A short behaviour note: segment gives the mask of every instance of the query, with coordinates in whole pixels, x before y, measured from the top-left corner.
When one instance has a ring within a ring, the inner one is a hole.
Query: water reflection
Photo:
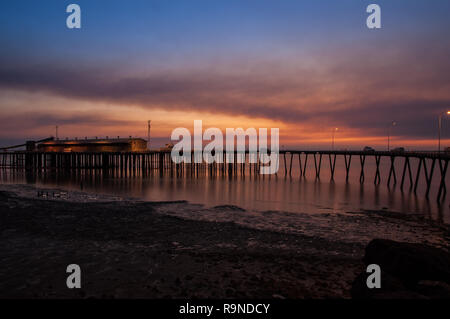
[[[133,197],[154,201],[186,200],[211,206],[224,205],[235,205],[248,209],[314,213],[323,212],[344,212],[366,210],[390,210],[408,213],[413,213],[442,222],[450,223],[448,200],[441,204],[428,200],[420,192],[416,195],[411,190],[402,192],[398,186],[376,185],[369,183],[359,184],[359,178],[351,178],[345,183],[345,176],[339,178],[340,173],[337,168],[334,181],[327,181],[324,177],[319,180],[310,176],[302,177],[294,172],[292,176],[276,175],[269,176],[250,174],[239,174],[235,175],[219,174],[178,175],[174,173],[161,174],[158,170],[144,175],[138,173],[126,175],[105,170],[40,171],[36,173],[17,170],[0,170],[0,183],[25,183],[48,187],[58,187],[70,190],[80,190],[99,193],[105,193],[125,197]]]

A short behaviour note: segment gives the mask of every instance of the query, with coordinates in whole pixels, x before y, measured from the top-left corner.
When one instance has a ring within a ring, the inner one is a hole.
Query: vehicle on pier
[[[405,152],[405,148],[403,147],[399,147],[392,149],[391,152],[396,153],[403,153]]]
[[[375,152],[375,149],[371,147],[367,146],[366,145],[363,149],[364,152]]]

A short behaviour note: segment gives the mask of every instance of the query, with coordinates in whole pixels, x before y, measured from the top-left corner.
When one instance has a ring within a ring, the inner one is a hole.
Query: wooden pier
[[[246,172],[253,174],[258,174],[262,164],[258,161],[254,163],[249,163],[249,153],[234,153],[232,162],[227,163],[225,152],[223,156],[225,163],[194,163],[194,155],[192,151],[192,163],[175,164],[172,160],[170,151],[124,152],[115,153],[111,152],[85,152],[81,153],[33,152],[20,151],[16,152],[0,152],[0,168],[7,168],[44,171],[54,169],[72,170],[81,169],[100,169],[120,172],[120,177],[138,173],[145,174],[150,171],[157,170],[162,174],[167,170],[181,174],[186,172],[197,173],[201,170],[208,170],[210,174],[223,173],[230,175]],[[389,158],[389,173],[386,182],[389,187],[399,184],[402,191],[407,180],[410,189],[417,193],[418,184],[424,182],[426,187],[425,196],[429,198],[433,177],[436,173],[440,176],[437,199],[440,203],[445,197],[447,192],[446,179],[450,154],[446,153],[430,152],[344,151],[328,151],[284,150],[279,152],[280,167],[279,173],[292,176],[293,166],[297,165],[300,176],[306,176],[308,159],[314,161],[314,169],[313,173],[316,179],[320,179],[322,170],[322,164],[324,156],[329,161],[330,179],[334,181],[337,158],[342,158],[345,166],[345,181],[349,181],[350,170],[355,158],[360,167],[359,182],[364,184],[367,178],[366,165],[369,160],[375,164],[375,173],[373,177],[373,184],[378,185],[382,182],[381,173],[381,158]],[[416,161],[416,169],[412,170],[411,161]],[[401,161],[401,168],[395,165]],[[238,156],[242,158],[238,164]]]

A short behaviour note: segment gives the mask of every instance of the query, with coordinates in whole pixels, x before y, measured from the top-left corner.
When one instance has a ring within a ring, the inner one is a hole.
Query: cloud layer
[[[49,114],[44,110],[37,109],[31,116],[30,125],[48,125],[55,122],[87,125],[102,122],[106,125],[132,125],[126,118],[127,108],[136,107],[146,110],[156,110],[196,112],[228,116],[240,115],[252,118],[270,119],[292,126],[316,127],[320,131],[336,126],[345,127],[369,135],[384,136],[388,124],[393,120],[397,120],[396,134],[411,139],[430,139],[436,135],[436,115],[450,108],[450,46],[445,43],[423,42],[405,42],[377,50],[373,47],[334,47],[327,51],[320,51],[308,64],[292,56],[285,60],[264,59],[227,62],[214,65],[177,68],[169,70],[159,69],[143,70],[131,76],[119,64],[116,68],[98,63],[68,64],[30,60],[26,62],[3,58],[0,67],[0,89],[42,93],[48,95],[95,103],[106,103],[123,107],[124,120],[115,120],[100,113],[95,116],[74,114],[69,117],[56,113]],[[12,129],[17,118],[22,116],[19,109],[16,114],[3,114],[3,125]],[[427,50],[432,46],[435,50]]]

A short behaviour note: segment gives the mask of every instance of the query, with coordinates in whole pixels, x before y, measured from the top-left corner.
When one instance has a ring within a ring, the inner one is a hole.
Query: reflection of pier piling
[[[174,172],[178,175],[189,173],[195,175],[202,171],[207,171],[210,175],[217,174],[237,175],[247,172],[251,174],[258,174],[261,166],[258,155],[256,163],[250,163],[250,156],[254,156],[254,154],[235,152],[227,162],[227,156],[223,154],[224,163],[194,163],[194,153],[192,153],[192,163],[186,163],[176,164],[172,161],[170,151],[126,152],[28,152],[22,151],[20,152],[0,152],[0,167],[33,170],[40,170],[61,169],[65,170],[82,169],[96,169],[111,170],[123,176],[139,173],[145,174],[150,171],[157,170],[162,174],[166,171]],[[429,197],[432,181],[437,166],[439,170],[440,178],[437,198],[440,202],[446,195],[446,177],[450,155],[442,153],[430,152],[413,152],[339,151],[280,151],[284,167],[280,169],[287,175],[292,175],[293,164],[298,160],[298,165],[300,176],[306,177],[308,157],[312,155],[314,162],[314,169],[313,173],[316,179],[320,179],[322,170],[322,160],[325,155],[329,159],[330,175],[331,180],[335,180],[335,171],[337,159],[343,156],[345,167],[345,178],[348,182],[353,157],[359,157],[360,169],[359,179],[360,183],[364,183],[366,179],[366,159],[373,158],[375,166],[374,184],[379,185],[381,181],[381,157],[390,158],[389,174],[386,182],[389,187],[397,185],[397,173],[401,172],[400,189],[404,190],[405,180],[409,181],[410,190],[417,192],[418,184],[423,181],[426,187],[425,196]],[[410,161],[414,159],[417,163],[417,168],[414,176]],[[398,172],[395,164],[399,162],[398,158],[403,160],[403,167]]]

